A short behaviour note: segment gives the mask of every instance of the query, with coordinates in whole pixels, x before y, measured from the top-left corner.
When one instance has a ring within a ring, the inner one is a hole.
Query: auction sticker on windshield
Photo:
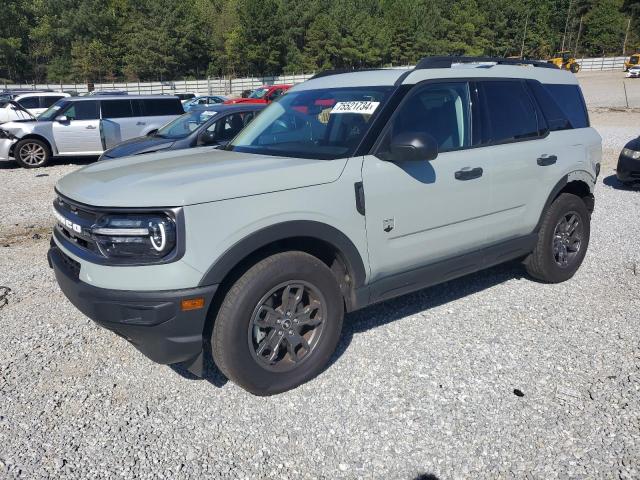
[[[347,102],[337,102],[334,106],[330,113],[331,114],[354,113],[369,115],[373,114],[376,109],[379,106],[380,102],[365,101],[351,101]]]

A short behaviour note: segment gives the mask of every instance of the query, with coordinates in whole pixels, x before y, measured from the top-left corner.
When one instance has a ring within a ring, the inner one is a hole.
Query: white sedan
[[[627,70],[626,77],[631,78],[636,78],[640,77],[640,65],[638,66],[631,67],[628,71]]]

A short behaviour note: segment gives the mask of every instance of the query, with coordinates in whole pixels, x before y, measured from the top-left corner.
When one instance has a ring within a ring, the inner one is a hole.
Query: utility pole
[[[524,51],[526,36],[527,32],[528,22],[530,14],[530,8],[527,12],[527,17],[526,15],[524,30],[521,47],[520,58],[523,59],[523,55]]]
[[[623,56],[626,56],[626,48],[629,32],[631,23],[633,16],[628,19],[628,22],[626,30],[625,37],[623,45],[623,53],[622,51]]]
[[[567,12],[566,23],[565,21],[565,26],[562,43],[561,51],[564,51],[567,32],[569,23],[570,15],[573,3],[573,0],[570,0],[569,5]]]
[[[583,24],[583,16],[581,16],[579,26],[579,28],[576,40],[574,53],[574,57],[577,58],[578,54],[578,50],[581,33]]]

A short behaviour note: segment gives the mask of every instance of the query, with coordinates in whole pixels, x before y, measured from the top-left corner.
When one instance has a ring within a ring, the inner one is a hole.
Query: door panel
[[[102,153],[103,149],[101,135],[100,120],[99,101],[95,100],[82,100],[69,103],[69,107],[59,113],[59,116],[67,116],[67,121],[62,122],[54,121],[52,128],[54,138],[59,154],[64,155],[92,155]]]
[[[84,154],[88,155],[99,154],[103,152],[100,130],[100,120],[73,120],[65,122],[53,121],[53,134],[58,151],[60,155],[79,154]]]
[[[456,172],[468,168],[487,168],[487,160],[473,150],[441,153],[434,161],[393,163],[370,156],[364,158],[363,175],[366,203],[366,221],[369,246],[372,281],[390,275],[419,267],[481,248],[487,243],[486,216],[490,214],[489,192],[490,188],[489,179],[486,175],[470,180],[456,180]]]
[[[430,83],[415,87],[399,107],[384,134],[376,155],[365,157],[363,168],[363,180],[366,204],[366,221],[370,255],[372,281],[483,248],[487,241],[485,217],[490,214],[490,182],[486,173],[492,159],[481,149],[470,149],[472,141],[471,134],[470,92],[467,81],[451,81]],[[393,140],[427,134],[435,141],[440,152],[434,161],[406,161],[391,153]]]

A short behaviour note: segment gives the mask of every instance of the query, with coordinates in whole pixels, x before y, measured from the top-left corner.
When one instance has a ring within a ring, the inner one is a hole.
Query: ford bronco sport
[[[254,394],[267,395],[292,389],[322,372],[337,346],[345,313],[513,259],[522,259],[531,277],[550,284],[570,279],[583,261],[589,242],[593,194],[601,158],[601,138],[590,125],[581,92],[574,75],[543,62],[463,57],[425,57],[414,69],[319,74],[270,105],[223,150],[163,152],[102,162],[79,169],[58,181],[54,205],[56,221],[49,259],[63,293],[87,316],[130,341],[149,358],[159,363],[180,363],[200,375],[208,341],[217,367],[230,379]]]

